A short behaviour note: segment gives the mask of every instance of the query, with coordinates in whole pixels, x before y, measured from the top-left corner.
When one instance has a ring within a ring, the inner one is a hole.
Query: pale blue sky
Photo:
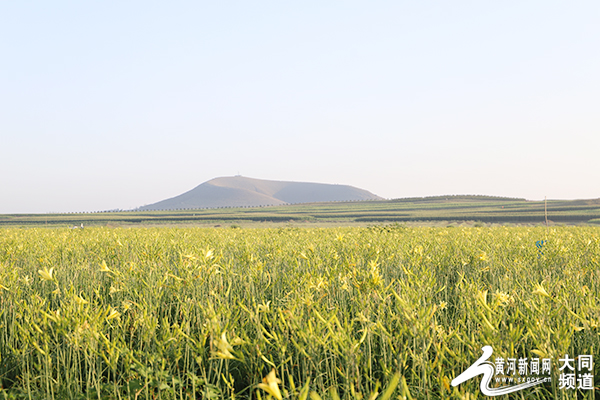
[[[600,1],[309,1],[293,2],[271,1],[54,1],[0,2],[0,213],[82,211],[137,207],[180,194],[211,178],[239,174],[253,178],[347,184],[366,189],[387,198],[451,194],[483,194],[529,198],[599,198],[600,190]]]

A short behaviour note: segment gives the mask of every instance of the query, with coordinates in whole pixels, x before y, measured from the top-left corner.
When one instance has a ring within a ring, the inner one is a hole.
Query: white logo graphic
[[[452,386],[456,386],[478,375],[483,375],[480,385],[481,393],[487,396],[495,396],[502,395],[518,391],[535,386],[545,381],[542,379],[536,379],[514,386],[506,386],[498,388],[491,388],[490,385],[495,374],[495,368],[493,363],[487,361],[493,353],[492,347],[488,345],[482,347],[483,355],[466,370],[451,382]]]

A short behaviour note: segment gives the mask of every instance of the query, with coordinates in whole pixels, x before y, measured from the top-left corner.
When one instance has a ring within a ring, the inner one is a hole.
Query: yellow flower
[[[124,311],[128,311],[134,304],[131,302],[126,300],[122,302],[122,307]]]
[[[114,309],[109,307],[109,312],[106,318],[107,320],[111,320],[112,319],[117,318],[121,315],[118,311]]]
[[[496,291],[495,295],[495,304],[498,305],[503,306],[503,307],[507,305],[511,302],[511,296],[506,293],[500,292],[501,291]]]
[[[442,379],[442,382],[445,389],[450,392],[451,391],[450,384],[450,379],[449,381],[448,377],[444,376]]]
[[[258,387],[268,393],[272,396],[279,400],[282,400],[282,396],[280,391],[278,385],[281,381],[280,379],[276,378],[275,371],[273,368],[270,373],[264,378],[263,377],[263,382],[258,384]]]
[[[106,262],[103,260],[100,266],[100,272],[112,273],[112,272],[107,266]]]
[[[218,350],[215,354],[218,358],[227,359],[236,359],[236,357],[230,352],[233,351],[233,347],[229,343],[226,337],[226,333],[224,331],[221,336],[221,338],[216,340],[216,343]]]
[[[50,270],[48,270],[45,268],[42,270],[38,270],[39,275],[40,273],[41,278],[47,281],[52,281],[53,279],[53,269],[55,268],[50,268]]]
[[[80,305],[84,305],[89,303],[89,302],[81,297],[74,295],[74,298],[76,302]]]
[[[533,292],[535,294],[549,298],[551,298],[551,297],[541,284],[537,284]]]
[[[269,312],[270,310],[270,305],[271,301],[268,301],[268,302],[258,305],[258,311],[261,312]]]

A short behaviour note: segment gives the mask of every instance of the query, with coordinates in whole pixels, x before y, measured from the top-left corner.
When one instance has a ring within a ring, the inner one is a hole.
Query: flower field
[[[479,376],[453,387],[450,382],[481,357],[484,344],[494,347],[494,357],[551,359],[550,381],[508,396],[530,399],[563,398],[593,398],[600,395],[600,298],[600,228],[586,227],[536,228],[407,228],[393,226],[364,228],[290,228],[266,229],[164,228],[0,229],[0,399],[371,399],[428,399],[481,397]],[[561,377],[564,356],[593,355],[592,389],[566,389]]]

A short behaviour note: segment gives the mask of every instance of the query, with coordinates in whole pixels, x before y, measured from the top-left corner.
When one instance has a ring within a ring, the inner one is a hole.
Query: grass
[[[535,228],[405,228],[397,226],[365,228],[322,228],[236,229],[176,228],[0,229],[0,398],[93,399],[164,399],[277,398],[304,399],[465,398],[479,394],[479,377],[453,388],[448,383],[481,356],[482,345],[493,345],[495,356],[552,358],[552,382],[516,394],[515,398],[594,398],[594,391],[570,391],[558,389],[559,359],[568,354],[598,354],[600,310],[600,227]],[[546,240],[541,250],[534,243]],[[598,388],[597,359],[594,374]]]
[[[545,222],[543,201],[538,202],[521,199],[499,198],[484,196],[442,196],[438,197],[402,199],[383,201],[346,202],[301,204],[267,207],[156,211],[138,211],[56,214],[22,214],[0,215],[0,226],[78,226],[82,223],[86,226],[120,225],[127,226],[170,225],[199,225],[204,226],[240,224],[255,226],[294,223],[308,224],[321,226],[347,224],[363,226],[382,223],[425,224],[433,224],[443,225],[448,223],[466,222],[484,224],[541,224]],[[548,214],[552,224],[585,224],[600,219],[600,200],[554,200],[548,202]]]

